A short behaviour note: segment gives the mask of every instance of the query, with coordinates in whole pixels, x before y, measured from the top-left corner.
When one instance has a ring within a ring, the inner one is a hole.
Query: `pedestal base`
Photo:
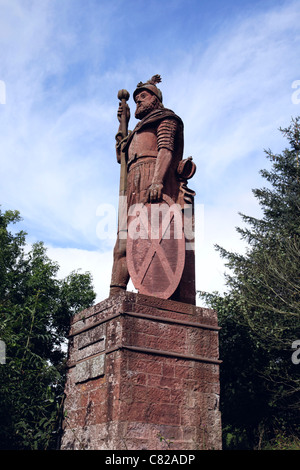
[[[219,408],[219,386],[218,329],[216,313],[212,310],[169,300],[163,300],[134,293],[124,292],[79,313],[72,320],[69,345],[68,370],[65,392],[66,396],[64,409],[66,414],[61,449],[120,450],[178,450],[221,449],[221,422]]]

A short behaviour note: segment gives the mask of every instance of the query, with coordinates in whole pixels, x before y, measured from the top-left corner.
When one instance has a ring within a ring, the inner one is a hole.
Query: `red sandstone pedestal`
[[[74,316],[71,325],[66,389],[64,430],[61,449],[127,450],[182,450],[221,449],[221,422],[219,408],[219,373],[217,316],[213,310],[197,307],[188,304],[126,292],[108,299]]]

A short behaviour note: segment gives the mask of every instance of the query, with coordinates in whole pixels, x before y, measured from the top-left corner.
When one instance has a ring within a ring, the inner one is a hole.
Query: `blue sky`
[[[251,189],[265,185],[258,172],[269,165],[264,153],[265,147],[280,153],[287,144],[277,129],[289,125],[291,117],[299,114],[300,104],[292,100],[294,82],[300,79],[299,61],[300,51],[300,10],[298,1],[269,1],[131,0],[0,0],[0,83],[5,89],[5,103],[0,103],[1,173],[0,202],[2,209],[18,209],[24,218],[20,227],[28,232],[28,243],[41,240],[47,245],[49,257],[61,264],[60,276],[66,276],[73,268],[92,272],[98,301],[108,296],[114,238],[100,239],[97,233],[103,204],[111,203],[117,210],[118,198],[119,168],[115,158],[114,138],[118,125],[116,117],[118,89],[125,88],[132,94],[129,103],[134,116],[133,92],[138,81],[145,81],[158,72],[162,78],[161,88],[165,106],[174,110],[183,119],[185,127],[185,157],[192,155],[198,170],[188,186],[197,191],[196,202],[200,208],[197,223],[197,288],[201,290],[223,290],[223,263],[213,246],[217,243],[230,250],[243,251],[244,246],[234,228],[242,224],[238,212],[259,217],[260,211]],[[133,128],[136,122],[133,116],[128,127]]]

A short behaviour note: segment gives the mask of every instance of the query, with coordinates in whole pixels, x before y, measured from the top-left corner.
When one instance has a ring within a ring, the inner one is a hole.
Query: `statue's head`
[[[156,87],[156,83],[160,83],[161,79],[159,75],[155,75],[149,80],[145,83],[140,82],[137,87],[133,94],[133,97],[136,103],[136,109],[135,116],[137,119],[141,119],[147,115],[151,111],[158,108],[163,108],[162,99],[162,94],[160,90]]]

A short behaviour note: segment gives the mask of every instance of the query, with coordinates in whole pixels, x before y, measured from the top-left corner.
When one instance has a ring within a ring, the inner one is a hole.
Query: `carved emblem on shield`
[[[127,262],[128,270],[133,283],[136,289],[142,294],[154,296],[164,299],[169,299],[176,289],[180,281],[184,267],[185,259],[185,240],[183,226],[183,216],[181,207],[177,204],[167,195],[163,195],[161,201],[157,203],[136,204],[128,210]]]

